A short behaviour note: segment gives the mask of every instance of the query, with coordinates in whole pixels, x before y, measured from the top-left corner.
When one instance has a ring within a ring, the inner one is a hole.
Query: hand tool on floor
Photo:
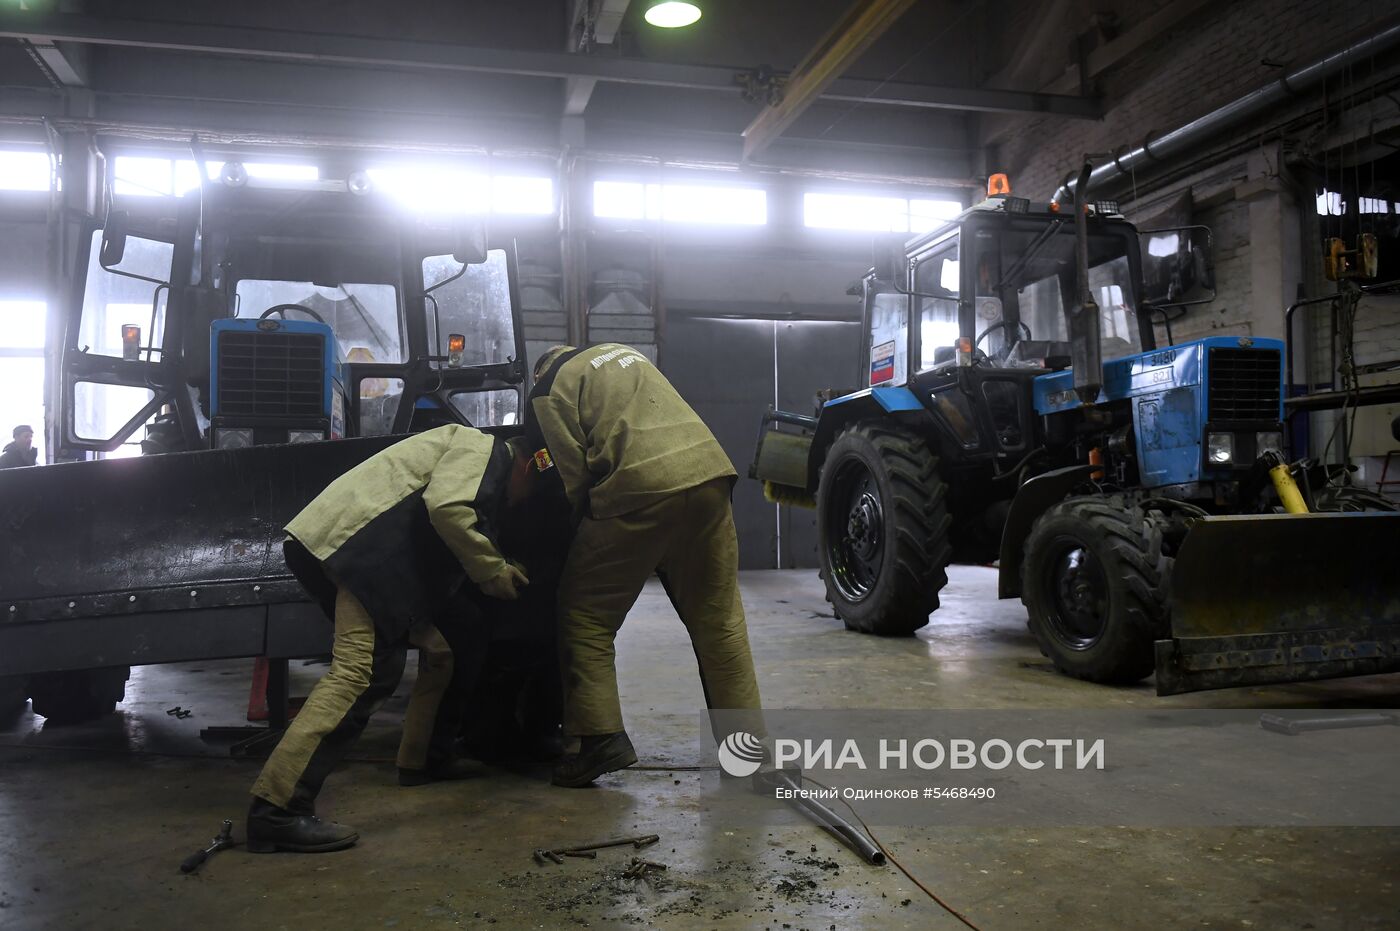
[[[213,838],[210,846],[187,857],[180,865],[180,871],[186,874],[193,873],[214,853],[222,849],[235,846],[235,842],[232,838],[232,832],[233,824],[232,820],[226,819],[222,821],[222,827],[218,835]]]
[[[638,850],[659,842],[659,835],[651,834],[615,839],[592,844],[587,844],[564,848],[546,849],[536,849],[533,853],[534,858],[539,865],[543,865],[546,858],[557,863],[563,863],[563,857],[574,857],[595,859],[597,850],[629,845]]]
[[[640,859],[633,857],[630,865],[622,874],[623,878],[635,879],[644,877],[647,873],[666,871],[668,866],[662,863]]]
[[[1367,713],[1339,716],[1299,717],[1292,718],[1270,713],[1265,713],[1260,716],[1259,723],[1262,728],[1275,732],[1292,736],[1311,731],[1390,725],[1400,725],[1400,715],[1385,713]]]

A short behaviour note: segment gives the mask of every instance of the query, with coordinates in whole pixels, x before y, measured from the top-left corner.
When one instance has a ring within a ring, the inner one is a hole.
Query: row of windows
[[[556,209],[553,180],[538,176],[490,175],[446,167],[405,166],[369,169],[372,182],[416,212],[548,215]],[[768,221],[767,192],[761,188],[699,184],[596,181],[593,188],[594,216],[607,219],[746,226],[764,226]],[[959,213],[963,206],[956,200],[815,192],[803,195],[803,223],[810,228],[917,234],[931,229]],[[179,196],[198,186],[198,173],[194,160],[151,157],[119,156],[113,162],[114,193],[125,196]],[[0,189],[47,190],[49,183],[49,158],[43,152],[0,152]],[[249,178],[297,181],[318,180],[320,171],[312,164],[244,162]],[[210,179],[218,179],[224,163],[208,162]]]
[[[1316,198],[1317,213],[1322,216],[1341,216],[1352,212],[1353,206],[1349,201],[1343,199],[1341,193],[1324,189]],[[1391,205],[1389,201],[1375,197],[1360,196],[1358,205],[1360,214],[1391,214]],[[1395,203],[1395,211],[1400,214],[1400,200]]]
[[[605,218],[690,223],[760,226],[767,223],[767,194],[761,188],[606,181],[596,181],[593,190],[595,216]],[[885,196],[848,195],[825,192],[808,192],[803,195],[804,226],[811,228],[906,233],[925,232],[956,216],[963,209],[959,201]]]

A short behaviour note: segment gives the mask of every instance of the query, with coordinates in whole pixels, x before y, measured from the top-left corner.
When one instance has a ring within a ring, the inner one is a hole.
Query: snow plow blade
[[[1400,671],[1400,577],[1395,556],[1400,550],[1400,513],[1372,512],[1209,517],[1195,521],[1177,553],[1171,579],[1171,639],[1156,641],[1156,683],[1158,695],[1263,684],[1298,682]]]

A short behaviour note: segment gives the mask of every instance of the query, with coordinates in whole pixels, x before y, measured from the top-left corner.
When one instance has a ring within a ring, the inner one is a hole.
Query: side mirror
[[[1204,225],[1143,231],[1140,236],[1144,292],[1141,299],[1155,307],[1180,306],[1207,303],[1215,298],[1215,288],[1211,230]]]
[[[487,235],[484,223],[464,223],[455,227],[452,254],[455,260],[466,265],[484,264],[487,260]]]
[[[110,268],[120,264],[124,256],[130,223],[127,211],[109,210],[104,225],[99,255],[100,266]]]

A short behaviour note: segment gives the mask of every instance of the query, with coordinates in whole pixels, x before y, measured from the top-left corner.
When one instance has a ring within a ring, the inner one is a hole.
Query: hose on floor
[[[940,907],[967,927],[976,931],[982,930],[933,891],[918,878],[889,850],[849,802],[838,796],[838,800],[849,810],[852,816],[879,848],[887,860],[892,863],[918,888]],[[804,774],[803,779],[823,789],[830,790],[825,784]]]

